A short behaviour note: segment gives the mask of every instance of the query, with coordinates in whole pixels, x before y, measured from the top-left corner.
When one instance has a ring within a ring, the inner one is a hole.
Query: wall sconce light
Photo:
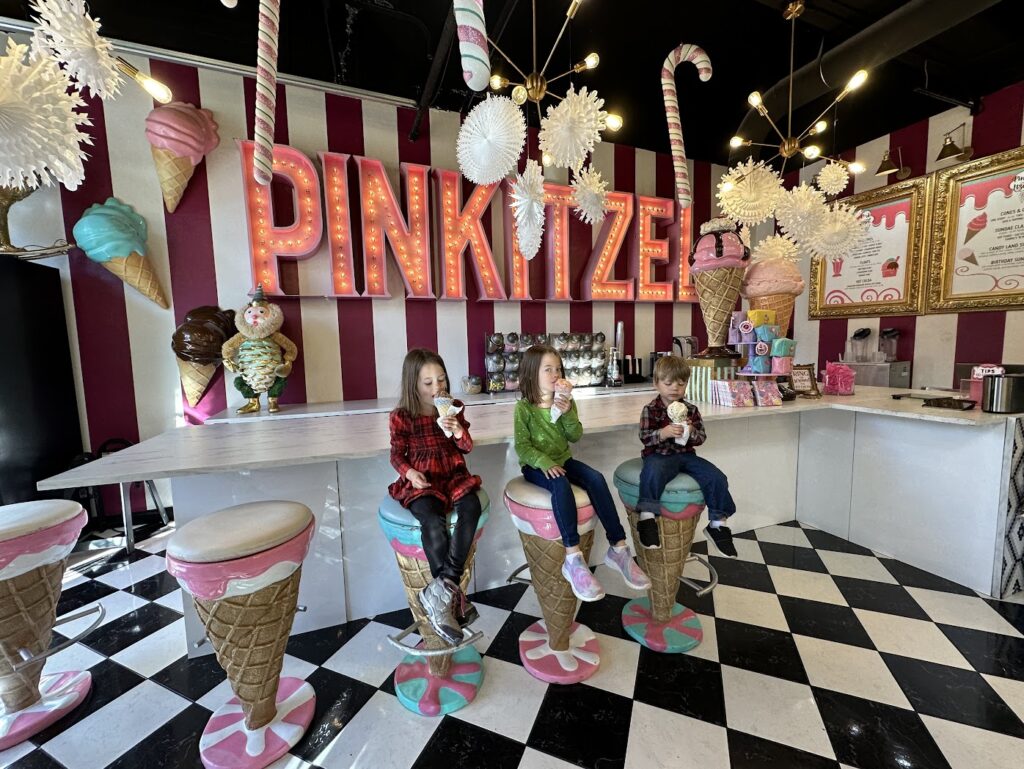
[[[911,168],[902,165],[902,156],[901,147],[897,148],[899,160],[900,161],[898,166],[892,161],[889,149],[884,152],[883,158],[875,174],[877,176],[887,176],[895,172],[897,180],[903,180],[909,177],[911,173]]]
[[[961,142],[966,143],[966,123],[962,121],[959,125],[944,134],[943,144],[935,160],[938,161],[954,158],[964,161],[969,160],[973,154],[973,148],[969,146],[960,147],[950,136],[957,131],[961,131]]]

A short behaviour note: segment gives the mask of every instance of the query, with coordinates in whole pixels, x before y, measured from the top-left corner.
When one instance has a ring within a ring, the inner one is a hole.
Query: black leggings
[[[453,509],[459,515],[453,532],[450,536],[443,502],[433,495],[427,495],[414,500],[408,509],[420,523],[422,544],[433,577],[443,577],[458,585],[463,575],[466,562],[473,544],[478,522],[482,512],[478,496],[474,491],[456,501]]]

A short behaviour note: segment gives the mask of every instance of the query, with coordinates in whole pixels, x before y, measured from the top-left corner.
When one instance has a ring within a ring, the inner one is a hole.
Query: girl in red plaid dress
[[[432,627],[439,636],[454,645],[463,639],[461,627],[472,623],[478,616],[476,609],[466,599],[460,585],[481,514],[481,507],[477,492],[481,485],[480,477],[469,473],[463,455],[472,451],[473,443],[463,411],[440,420],[433,400],[440,394],[448,394],[449,382],[444,363],[440,356],[426,349],[413,349],[406,355],[403,365],[400,403],[390,416],[391,462],[400,476],[389,488],[389,493],[419,521],[423,548],[434,580],[420,592],[419,601]],[[448,514],[454,510],[458,515],[453,532],[449,533]],[[462,407],[462,402],[454,401],[453,407]]]

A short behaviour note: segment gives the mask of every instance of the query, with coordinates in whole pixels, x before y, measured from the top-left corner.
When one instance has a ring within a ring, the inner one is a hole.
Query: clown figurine
[[[268,412],[273,413],[279,411],[278,399],[285,386],[298,352],[296,345],[280,332],[283,322],[281,307],[266,300],[261,283],[250,302],[235,313],[235,326],[239,331],[222,346],[223,363],[227,370],[241,373],[234,381],[235,387],[249,400],[236,413],[253,413],[261,411],[260,395],[266,391],[268,398]]]

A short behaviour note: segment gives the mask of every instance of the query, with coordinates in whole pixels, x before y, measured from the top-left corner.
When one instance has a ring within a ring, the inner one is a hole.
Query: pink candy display
[[[674,73],[676,67],[682,61],[689,61],[697,68],[700,79],[705,82],[712,77],[711,63],[705,51],[696,45],[683,43],[670,52],[662,67],[661,79],[675,178],[677,197],[681,209],[689,207],[692,199],[686,161],[686,157]]]
[[[846,364],[827,362],[824,377],[824,385],[823,392],[827,395],[854,395],[854,389],[855,371]]]

